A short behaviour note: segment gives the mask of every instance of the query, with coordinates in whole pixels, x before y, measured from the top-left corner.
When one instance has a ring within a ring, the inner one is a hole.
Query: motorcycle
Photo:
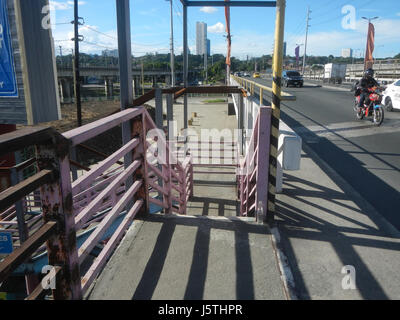
[[[372,121],[374,125],[379,126],[381,125],[384,119],[384,110],[381,104],[383,95],[381,88],[377,87],[373,87],[368,89],[370,95],[365,99],[363,107],[358,107],[360,99],[361,89],[357,89],[356,94],[354,105],[354,110],[356,114],[356,118],[361,121],[364,117],[373,116]]]

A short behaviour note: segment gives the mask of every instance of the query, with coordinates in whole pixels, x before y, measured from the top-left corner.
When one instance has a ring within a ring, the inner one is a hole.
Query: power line
[[[105,33],[99,31],[87,25],[85,25],[85,27],[95,32],[103,35],[113,39],[115,40],[119,40],[116,37],[109,35]]]

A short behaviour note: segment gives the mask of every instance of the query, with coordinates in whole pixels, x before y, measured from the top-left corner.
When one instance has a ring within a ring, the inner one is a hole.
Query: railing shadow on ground
[[[240,216],[239,204],[237,200],[222,199],[218,198],[206,197],[201,197],[195,196],[191,198],[191,202],[188,206],[188,209],[202,209],[202,216],[209,216],[210,206],[213,204],[218,205],[218,216],[225,216],[225,211],[234,211],[236,216]],[[235,209],[230,209],[226,207],[228,206],[235,207]],[[194,206],[193,203],[198,203],[200,206]]]
[[[237,220],[224,221],[222,220],[207,220],[199,218],[187,217],[181,217],[177,219],[164,218],[156,215],[150,217],[146,217],[146,221],[152,221],[161,222],[162,226],[158,236],[150,258],[147,263],[139,283],[134,292],[132,298],[134,300],[147,300],[152,299],[161,276],[171,242],[177,226],[188,226],[197,227],[195,242],[193,250],[193,257],[183,300],[200,300],[204,298],[208,265],[212,229],[231,231],[235,232],[235,251],[236,297],[240,300],[253,300],[255,296],[253,273],[253,267],[250,254],[249,235],[252,233],[266,235],[270,235],[269,229],[262,225],[252,224]],[[228,272],[233,272],[231,265],[227,265]]]
[[[286,186],[291,189],[286,189],[285,194],[293,199],[315,208],[325,214],[337,217],[359,227],[340,226],[328,221],[319,215],[308,212],[278,200],[276,217],[283,241],[283,245],[295,277],[297,292],[302,300],[312,298],[297,261],[295,251],[290,240],[300,239],[324,242],[328,243],[334,248],[335,252],[344,265],[352,265],[357,266],[357,288],[364,299],[389,299],[381,285],[371,272],[369,267],[353,246],[359,246],[396,251],[400,251],[400,241],[369,239],[365,236],[378,237],[383,236],[380,230],[316,204],[304,198],[314,197],[333,202],[337,205],[342,205],[345,209],[349,209],[347,205],[338,202],[337,200],[349,198],[344,194],[320,185],[315,184],[286,174]],[[309,191],[304,188],[310,187],[319,191]],[[350,208],[358,213],[363,214],[360,210]],[[349,232],[353,235],[345,235]]]
[[[331,141],[325,137],[320,137],[314,132],[306,128],[297,120],[292,117],[286,112],[281,110],[282,120],[295,130],[302,137],[306,136],[312,140],[318,141],[318,143],[313,143],[308,145],[321,159],[341,177],[346,179],[347,183],[359,193],[381,214],[392,224],[398,229],[400,229],[400,218],[392,208],[400,208],[400,200],[399,191],[392,187],[372,173],[357,159],[347,152],[340,148]],[[376,154],[367,150],[361,146],[347,138],[321,124],[299,111],[285,104],[282,104],[288,109],[320,126],[344,141],[360,150],[366,155],[372,156],[372,157],[391,168],[398,173],[399,169],[386,161]],[[333,174],[328,174],[330,178],[336,182],[342,189],[347,188],[342,181],[339,183]],[[359,200],[353,199],[360,208],[366,207]],[[318,158],[313,160],[318,162]],[[363,180],[358,178],[363,176]],[[298,131],[301,127],[301,132]]]

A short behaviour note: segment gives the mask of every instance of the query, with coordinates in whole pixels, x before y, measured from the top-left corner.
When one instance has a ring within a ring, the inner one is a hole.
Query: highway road
[[[308,146],[367,201],[383,216],[400,231],[400,111],[386,112],[383,124],[379,127],[373,126],[370,119],[356,120],[352,107],[354,98],[353,93],[346,89],[322,87],[306,81],[303,88],[283,88],[288,92],[297,96],[296,101],[284,101],[281,107],[281,118],[301,136],[304,144]],[[260,83],[271,86],[271,80],[255,79]]]

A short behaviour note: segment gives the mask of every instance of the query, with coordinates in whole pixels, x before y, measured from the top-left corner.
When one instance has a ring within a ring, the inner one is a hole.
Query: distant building
[[[102,54],[103,56],[112,57],[118,58],[119,56],[119,54],[118,49],[111,50],[105,49],[107,50],[102,51]]]
[[[353,50],[350,48],[344,48],[346,49],[342,49],[342,55],[340,55],[344,58],[352,58],[353,56]]]
[[[283,57],[287,56],[286,55],[287,44],[285,41],[283,44]]]
[[[196,25],[196,54],[198,55],[202,55],[207,54],[207,24],[203,22],[197,22]]]
[[[211,48],[210,41],[211,40],[207,39],[207,55],[210,56],[211,56]]]

